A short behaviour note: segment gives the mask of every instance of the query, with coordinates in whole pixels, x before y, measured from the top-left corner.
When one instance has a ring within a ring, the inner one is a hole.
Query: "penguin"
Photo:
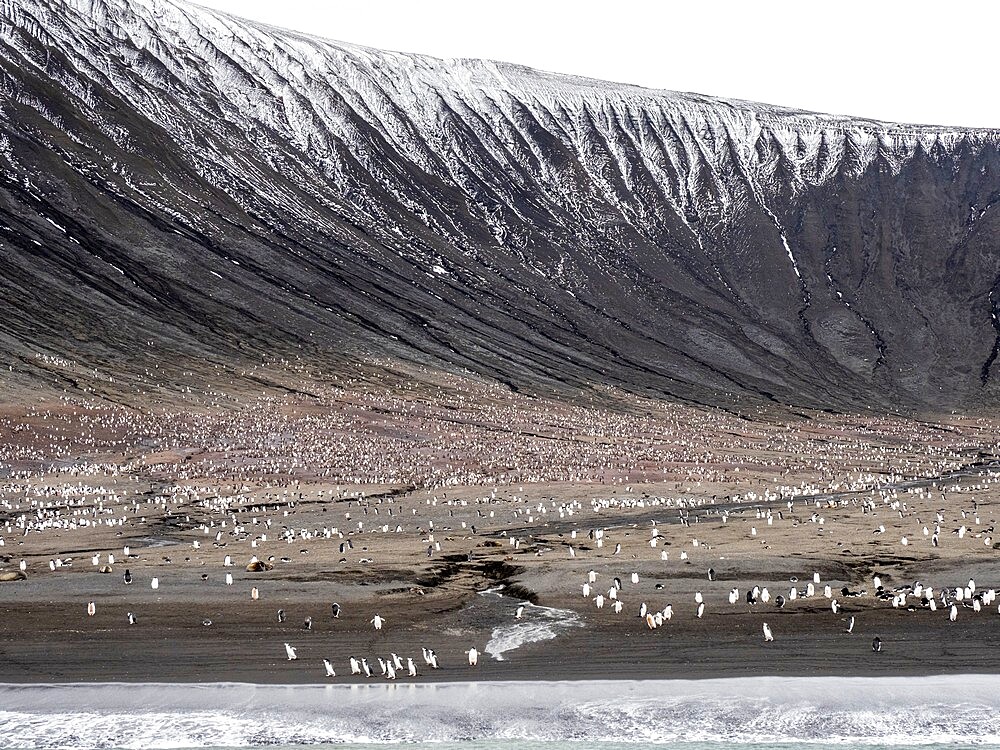
[[[331,609],[333,618],[339,618],[341,610],[341,605],[335,601],[331,606]]]
[[[873,652],[880,652],[882,649],[882,643],[880,637],[875,637],[872,642],[872,648]]]
[[[277,622],[281,623],[285,622],[286,617],[284,609],[277,609]]]
[[[125,585],[129,585],[133,582],[133,578],[131,573],[129,569],[125,569],[123,576],[123,581]]]

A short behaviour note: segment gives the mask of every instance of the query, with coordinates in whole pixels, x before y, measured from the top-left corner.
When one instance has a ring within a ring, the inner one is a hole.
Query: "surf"
[[[696,680],[452,683],[276,686],[239,683],[183,684],[88,684],[0,685],[0,736],[7,748],[195,748],[390,743],[511,743],[612,742],[622,744],[719,743],[761,746],[770,744],[867,746],[1000,745],[1000,675],[928,677],[764,677]]]

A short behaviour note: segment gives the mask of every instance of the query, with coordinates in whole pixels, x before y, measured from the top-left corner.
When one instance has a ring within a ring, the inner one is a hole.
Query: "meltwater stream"
[[[178,748],[294,746],[319,744],[432,743],[435,748],[562,748],[567,742],[577,749],[597,742],[624,745],[659,743],[692,749],[738,744],[789,748],[837,746],[948,746],[1000,745],[1000,675],[884,678],[772,677],[703,680],[461,683],[374,685],[273,686],[230,683],[200,684],[0,685],[0,746],[7,748]]]
[[[579,616],[575,611],[541,606],[517,599],[510,599],[502,594],[503,586],[480,591],[480,596],[508,601],[506,622],[493,628],[490,640],[483,650],[493,658],[503,662],[507,653],[527,644],[554,639],[564,631],[583,626]],[[516,619],[511,616],[519,606],[522,610],[521,617]]]

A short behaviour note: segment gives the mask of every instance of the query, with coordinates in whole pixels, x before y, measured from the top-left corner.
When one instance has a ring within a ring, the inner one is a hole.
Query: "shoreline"
[[[13,681],[0,681],[0,690],[31,688],[154,687],[248,688],[279,689],[297,688],[318,689],[340,688],[355,689],[365,687],[369,688],[406,689],[417,687],[442,688],[487,685],[492,687],[519,686],[556,687],[590,684],[618,684],[622,685],[683,684],[699,685],[780,681],[822,682],[883,683],[899,680],[931,680],[940,679],[951,681],[997,679],[1000,689],[1000,670],[992,672],[962,672],[850,674],[757,673],[725,676],[655,677],[626,678],[604,677],[584,677],[573,679],[544,678],[518,679],[493,678],[485,679],[398,680],[389,681],[379,677],[364,681],[312,682],[192,681],[91,681],[83,680],[67,682]]]

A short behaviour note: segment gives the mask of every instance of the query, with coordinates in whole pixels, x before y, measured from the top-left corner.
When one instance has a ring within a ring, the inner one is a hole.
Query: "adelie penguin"
[[[286,619],[285,612],[282,608],[277,611],[277,620],[279,623],[283,623]]]
[[[124,584],[128,585],[132,583],[133,579],[132,574],[131,576],[130,570],[126,569],[124,572],[123,579]]]
[[[882,648],[882,643],[880,637],[875,637],[872,642],[872,648],[873,652],[880,652]]]
[[[341,607],[338,603],[334,602],[331,606],[332,614],[333,618],[339,618],[340,613],[341,611]]]

